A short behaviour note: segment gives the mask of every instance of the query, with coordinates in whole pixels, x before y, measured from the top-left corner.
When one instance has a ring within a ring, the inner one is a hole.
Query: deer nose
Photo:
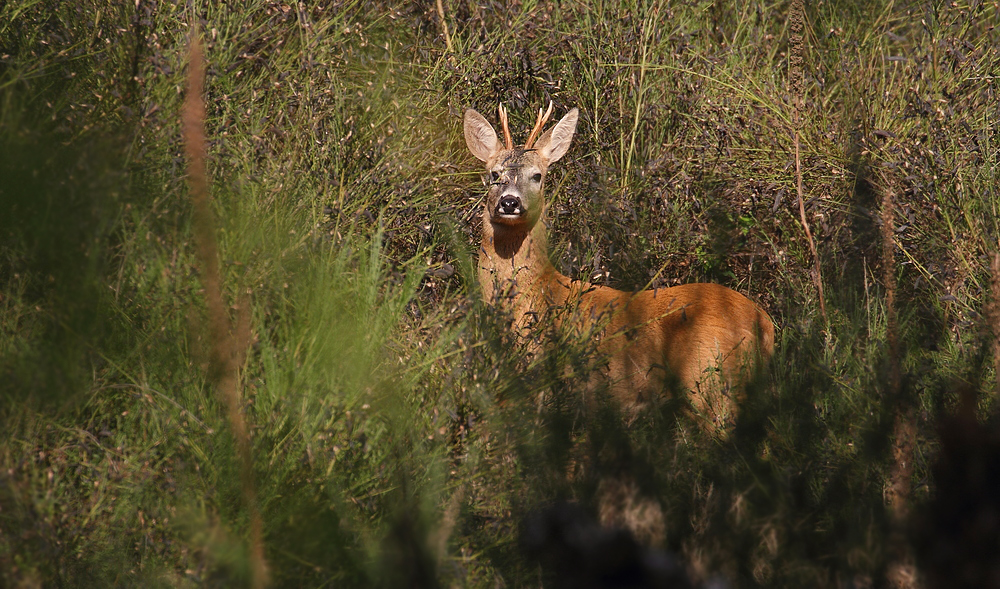
[[[513,215],[519,213],[521,202],[519,198],[512,196],[503,196],[498,203],[498,209],[504,214]]]

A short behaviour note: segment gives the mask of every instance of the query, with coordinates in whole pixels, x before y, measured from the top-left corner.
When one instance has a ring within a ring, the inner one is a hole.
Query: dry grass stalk
[[[910,478],[912,474],[912,456],[914,448],[916,427],[914,411],[908,405],[900,403],[901,385],[901,365],[898,329],[898,320],[895,306],[896,290],[894,255],[894,218],[891,180],[883,174],[880,183],[883,191],[882,212],[882,254],[883,278],[886,295],[886,326],[889,357],[889,376],[887,401],[899,404],[894,421],[893,442],[893,461],[887,498],[889,505],[897,518],[903,518],[907,514],[910,491]]]
[[[991,333],[991,340],[993,351],[994,368],[996,393],[997,398],[1000,398],[1000,252],[995,252],[991,264],[991,301],[987,316],[989,322]]]
[[[187,163],[188,179],[193,205],[193,220],[197,259],[202,269],[200,275],[205,294],[210,335],[209,376],[222,402],[227,408],[229,424],[236,442],[244,503],[250,514],[250,545],[252,588],[262,588],[268,584],[268,570],[264,554],[262,521],[258,509],[252,467],[250,437],[242,411],[239,370],[243,363],[250,340],[249,317],[246,304],[238,305],[238,324],[232,328],[222,294],[222,282],[218,261],[218,250],[215,238],[215,223],[211,204],[206,166],[206,146],[204,126],[205,108],[203,99],[204,61],[197,28],[191,33],[187,90],[182,113],[182,132]]]
[[[436,0],[436,5],[438,14],[440,21],[443,34],[446,44],[447,52],[450,53],[455,53],[454,52],[447,23],[443,4],[443,0]]]
[[[443,566],[448,556],[447,543],[458,521],[461,510],[462,503],[465,498],[465,486],[459,486],[453,493],[449,499],[445,507],[440,524],[432,534],[430,540],[432,546],[435,550],[439,566]]]
[[[904,524],[910,512],[911,481],[913,472],[913,456],[915,448],[917,427],[915,409],[901,397],[901,352],[899,346],[898,319],[895,304],[897,286],[896,281],[894,227],[893,183],[886,173],[880,176],[880,185],[883,192],[882,206],[882,258],[883,280],[886,293],[886,326],[889,357],[888,393],[885,400],[897,404],[893,427],[892,458],[886,498],[898,528]],[[917,583],[914,565],[908,542],[898,530],[890,538],[893,559],[888,568],[887,575],[890,586],[901,589],[916,587]]]
[[[793,113],[796,186],[800,220],[807,239],[814,265],[812,275],[813,281],[817,291],[820,309],[825,324],[829,325],[825,304],[825,297],[819,256],[805,212],[803,182],[801,168],[800,148],[801,114],[804,92],[803,72],[804,50],[803,32],[804,26],[804,0],[793,0],[790,9],[789,18],[790,40],[789,67],[789,84],[794,106]]]
[[[898,318],[895,307],[896,289],[896,284],[894,256],[895,245],[894,240],[894,225],[893,192],[892,181],[884,172],[880,178],[880,184],[883,194],[881,206],[882,226],[881,225],[883,282],[886,293],[886,326],[889,355],[889,393],[895,397],[899,394],[900,386],[900,354],[898,336]]]

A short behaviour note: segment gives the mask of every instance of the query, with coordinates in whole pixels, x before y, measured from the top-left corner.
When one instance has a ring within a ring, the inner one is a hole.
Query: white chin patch
[[[516,223],[521,221],[525,216],[522,209],[518,209],[518,212],[514,214],[503,213],[499,211],[494,211],[493,220],[505,223]]]

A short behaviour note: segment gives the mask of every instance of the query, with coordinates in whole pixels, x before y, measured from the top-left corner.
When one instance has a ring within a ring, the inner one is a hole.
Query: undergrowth
[[[205,120],[223,292],[234,320],[247,301],[251,335],[240,377],[271,584],[281,586],[561,586],[558,574],[525,547],[526,520],[569,501],[593,517],[603,477],[625,478],[661,506],[667,526],[661,543],[697,582],[719,578],[732,587],[885,587],[894,562],[913,560],[928,586],[988,587],[989,567],[974,557],[1000,547],[1000,531],[955,525],[988,511],[1000,454],[986,426],[995,410],[989,262],[1000,247],[996,3],[819,2],[806,8],[801,150],[805,205],[822,267],[828,319],[823,320],[796,201],[786,3],[472,3],[436,2],[196,3],[21,0],[0,4],[0,584],[5,586],[250,585],[249,513],[241,505],[237,447],[209,379],[207,317],[194,242],[179,123],[191,26],[200,29],[207,61]],[[529,339],[513,335],[509,318],[480,302],[475,267],[482,197],[479,164],[465,151],[460,114],[470,106],[491,117],[502,100],[516,135],[532,125],[536,109],[551,100],[558,116],[576,105],[582,116],[570,153],[547,176],[548,219],[553,263],[567,275],[628,290],[700,281],[721,282],[761,302],[778,324],[777,353],[724,440],[693,426],[679,398],[630,418],[602,399],[587,399],[589,372],[599,363],[592,340],[560,332],[544,317]],[[886,496],[894,454],[893,421],[900,407],[912,407],[916,428],[908,515],[893,513]],[[892,242],[896,306],[887,309],[882,235]],[[948,522],[936,516],[963,492],[980,501]],[[891,192],[894,227],[882,227],[883,196]],[[899,352],[891,352],[887,323],[897,315]],[[893,362],[902,367],[899,391],[889,387]],[[986,478],[953,484],[976,467]]]

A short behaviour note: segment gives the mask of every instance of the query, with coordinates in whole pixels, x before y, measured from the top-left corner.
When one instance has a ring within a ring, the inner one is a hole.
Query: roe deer
[[[505,141],[501,144],[495,130],[481,114],[470,108],[464,112],[464,135],[471,153],[486,164],[489,181],[483,217],[481,249],[479,253],[479,278],[487,303],[503,305],[513,313],[519,329],[524,329],[532,317],[557,307],[572,311],[556,316],[564,327],[581,330],[598,329],[602,337],[597,347],[609,359],[602,372],[613,397],[626,409],[636,409],[676,385],[690,394],[691,407],[709,431],[727,425],[735,410],[731,391],[739,391],[747,376],[773,354],[774,330],[770,317],[745,296],[715,283],[690,284],[631,293],[572,280],[556,271],[548,257],[543,190],[547,168],[566,154],[578,123],[578,110],[574,108],[549,130],[541,133],[552,111],[552,103],[544,114],[540,111],[523,149],[514,147],[504,106],[498,108]]]

